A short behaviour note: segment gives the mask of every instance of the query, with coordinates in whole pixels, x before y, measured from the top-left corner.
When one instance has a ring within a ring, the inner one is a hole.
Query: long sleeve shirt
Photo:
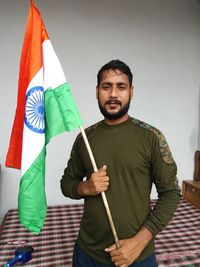
[[[86,133],[97,164],[99,168],[107,164],[107,172],[110,179],[110,183],[106,194],[113,219],[119,239],[129,238],[133,236],[144,226],[148,228],[154,236],[164,228],[172,217],[180,198],[180,190],[176,176],[177,172],[177,168],[168,145],[162,133],[157,129],[145,123],[131,117],[126,121],[117,125],[107,125],[102,121],[86,129]],[[109,223],[100,194],[96,196],[87,196],[84,200],[84,210],[81,222],[78,240],[78,244],[85,252],[97,261],[111,265],[110,255],[104,252],[104,249],[114,243],[113,237]],[[77,192],[77,188],[80,181],[85,177],[89,179],[93,170],[88,153],[81,135],[78,135],[72,149],[71,155],[61,181],[61,188],[64,195],[74,199],[80,199],[81,197]],[[143,251],[137,261],[144,259],[153,253],[154,249],[154,240],[152,239]],[[151,210],[150,196],[153,182],[155,184],[158,195],[158,199],[155,207]]]

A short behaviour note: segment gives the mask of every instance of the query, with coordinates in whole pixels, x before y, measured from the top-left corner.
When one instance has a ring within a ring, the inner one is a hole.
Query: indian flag
[[[34,3],[34,1],[31,1],[21,57],[19,74],[17,106],[10,142],[5,165],[9,167],[21,169],[21,178],[18,199],[18,210],[20,222],[28,229],[33,232],[39,233],[44,223],[47,204],[45,190],[45,162],[46,146],[52,137],[62,132],[72,130],[81,126],[82,122],[80,117],[71,92],[69,84],[67,82],[61,66],[50,41],[40,13]]]

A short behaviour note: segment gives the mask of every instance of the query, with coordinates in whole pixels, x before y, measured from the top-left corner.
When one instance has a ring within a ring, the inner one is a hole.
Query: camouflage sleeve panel
[[[151,211],[144,224],[152,233],[154,236],[164,228],[172,217],[176,209],[180,199],[180,189],[176,175],[177,173],[177,169],[176,164],[172,156],[171,152],[163,134],[157,129],[143,122],[134,119],[134,121],[138,126],[150,131],[155,134],[148,136],[151,144],[151,178],[156,187],[158,195],[158,199],[156,204],[153,210]]]
[[[158,195],[158,199],[154,208],[150,213],[145,223],[146,227],[152,232],[154,236],[165,228],[171,219],[177,207],[180,200],[180,188],[178,184],[177,173],[177,167],[174,161],[168,146],[163,135],[160,135],[161,138],[156,137],[152,144],[152,151],[151,174],[152,180],[155,184]]]
[[[159,143],[160,150],[162,158],[167,164],[174,164],[175,162],[174,160],[168,144],[163,134],[156,128],[142,121],[138,120],[134,118],[133,119],[134,123],[140,127],[151,131],[152,132],[157,136]]]
[[[168,144],[163,134],[157,129],[153,127],[150,130],[155,133],[158,139],[159,143],[160,150],[162,158],[167,164],[174,164],[175,162],[174,160]]]

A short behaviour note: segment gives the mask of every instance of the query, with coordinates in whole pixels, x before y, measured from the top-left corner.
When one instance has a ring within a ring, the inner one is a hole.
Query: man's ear
[[[134,92],[134,86],[131,86],[131,100],[133,98]]]

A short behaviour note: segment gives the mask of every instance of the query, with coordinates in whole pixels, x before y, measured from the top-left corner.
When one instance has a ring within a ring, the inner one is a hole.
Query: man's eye
[[[107,90],[111,87],[108,85],[104,85],[101,87],[105,90]]]
[[[120,85],[119,88],[121,90],[125,90],[126,89],[126,85]]]

